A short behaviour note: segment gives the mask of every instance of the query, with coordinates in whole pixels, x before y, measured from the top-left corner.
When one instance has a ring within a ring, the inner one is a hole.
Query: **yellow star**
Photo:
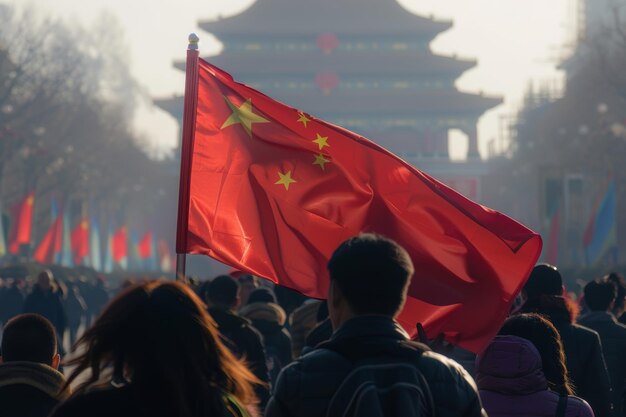
[[[329,163],[330,161],[330,159],[325,158],[324,155],[320,154],[316,155],[315,156],[315,160],[313,163],[313,165],[319,165],[323,171],[324,169],[325,171],[325,164]]]
[[[307,127],[307,123],[310,121],[312,121],[303,113],[299,113],[299,120],[298,118],[297,122],[302,122],[305,128]]]
[[[253,111],[251,99],[247,99],[241,106],[237,107],[229,98],[225,96],[228,105],[232,112],[232,113],[220,128],[223,129],[232,125],[241,123],[244,128],[250,137],[252,136],[252,123],[266,123],[270,122],[257,114],[253,113]]]
[[[328,137],[322,137],[319,133],[315,135],[318,137],[314,140],[312,141],[317,144],[318,144],[319,148],[319,150],[323,150],[324,147],[328,147],[331,146],[327,143]]]
[[[278,174],[280,178],[276,183],[275,181],[275,185],[284,185],[285,189],[288,190],[291,183],[293,183],[298,182],[292,178],[291,175],[291,171],[289,171],[285,174],[278,172]]]

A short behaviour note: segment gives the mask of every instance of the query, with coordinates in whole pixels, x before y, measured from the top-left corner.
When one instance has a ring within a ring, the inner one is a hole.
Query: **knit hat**
[[[541,295],[557,296],[561,296],[563,292],[563,284],[561,275],[555,266],[547,264],[539,264],[534,267],[524,288],[528,298]]]

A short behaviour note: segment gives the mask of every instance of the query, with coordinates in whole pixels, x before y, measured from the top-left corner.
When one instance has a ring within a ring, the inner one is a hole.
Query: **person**
[[[13,317],[21,313],[23,310],[24,297],[20,289],[18,280],[12,279],[8,279],[0,297],[0,323],[5,324]]]
[[[220,275],[211,281],[208,290],[208,297],[209,313],[218,325],[219,332],[226,340],[227,345],[235,355],[241,358],[245,358],[251,369],[258,379],[267,384],[270,382],[262,336],[258,330],[253,327],[250,321],[236,314],[240,302],[239,293],[240,287],[238,281],[227,275]],[[256,392],[263,406],[269,397],[269,391],[265,385],[257,385]]]
[[[36,283],[32,291],[26,298],[24,302],[23,313],[33,313],[41,315],[50,321],[54,327],[57,333],[57,340],[59,344],[59,350],[62,351],[63,336],[65,333],[67,322],[67,316],[63,305],[61,292],[55,287],[52,272],[47,269],[39,273]]]
[[[623,313],[626,309],[626,282],[621,274],[616,272],[612,272],[604,277],[606,280],[614,283],[617,289],[617,294],[612,311],[613,316],[622,324],[626,324],[626,315]]]
[[[319,309],[322,305],[321,301],[314,299],[308,299],[293,311],[289,318],[290,332],[292,339],[292,343],[293,357],[295,358],[300,356],[306,348],[306,340],[309,335],[318,324],[317,318]]]
[[[76,394],[52,413],[52,417],[101,416],[163,417],[168,416],[190,417],[200,416],[243,417],[257,414],[253,385],[260,381],[221,342],[214,322],[206,311],[205,304],[186,286],[178,282],[153,281],[128,288],[114,299],[77,342],[79,355],[67,362],[74,368],[66,384],[78,383]],[[79,384],[80,378],[85,370],[91,371]]]
[[[77,338],[79,328],[87,310],[86,304],[80,292],[80,288],[74,283],[70,283],[65,300],[65,307],[68,319],[69,341],[70,346],[74,344]]]
[[[86,321],[85,325],[87,326],[91,325],[109,301],[109,296],[105,286],[104,278],[98,277],[93,284],[88,284],[83,294],[87,309],[86,316]]]
[[[57,340],[55,330],[49,320],[37,314],[22,314],[14,317],[7,322],[4,328],[1,346],[0,367],[0,414],[4,417],[47,417],[56,405],[70,396],[70,390],[66,386],[65,377],[57,370],[60,362],[60,356],[57,352]]]
[[[476,358],[476,380],[483,405],[490,417],[528,416],[593,417],[591,407],[583,400],[574,396],[569,379],[562,345],[558,331],[549,321],[536,314],[520,314],[507,319],[499,333],[481,354]]]
[[[585,301],[589,311],[586,315],[579,318],[578,323],[595,331],[599,334],[603,348],[604,356],[609,374],[612,391],[612,401],[614,409],[614,416],[623,416],[624,412],[623,396],[626,388],[626,326],[618,322],[612,313],[618,292],[615,283],[605,278],[599,281],[591,281],[584,288]]]
[[[260,279],[254,275],[249,274],[235,269],[230,271],[229,275],[234,279],[238,281],[240,290],[239,291],[240,302],[240,306],[244,306],[248,304],[249,297],[253,291],[260,287]]]
[[[603,356],[602,347],[598,333],[583,326],[575,324],[576,314],[572,306],[563,296],[563,284],[561,275],[555,266],[545,264],[535,266],[523,290],[526,299],[519,312],[526,313],[538,313],[544,315],[556,328],[560,335],[566,357],[566,364],[572,384],[576,389],[577,395],[586,400],[591,406],[596,417],[610,417],[612,408],[609,376]]]
[[[440,417],[485,415],[474,382],[458,364],[430,350],[425,346],[408,340],[408,336],[395,319],[406,301],[408,286],[414,271],[412,262],[406,251],[394,241],[375,234],[362,234],[344,241],[334,252],[328,264],[329,277],[328,304],[330,318],[335,330],[329,342],[321,345],[282,370],[266,410],[266,417],[366,416],[375,411],[382,411],[384,415],[408,416],[420,411]],[[376,399],[368,393],[379,394]],[[427,410],[416,410],[423,405]]]
[[[282,307],[277,304],[274,294],[268,288],[258,288],[251,293],[248,300],[248,304],[242,307],[239,311],[239,315],[251,321],[253,326],[261,333],[263,339],[269,377],[271,381],[275,381],[281,369],[293,360],[290,334],[285,327],[286,315]]]

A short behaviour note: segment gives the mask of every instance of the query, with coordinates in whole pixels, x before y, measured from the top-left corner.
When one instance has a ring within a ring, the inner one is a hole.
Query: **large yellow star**
[[[313,163],[313,165],[319,165],[322,170],[325,170],[325,164],[329,163],[330,161],[330,159],[325,158],[324,155],[320,154],[316,155],[315,154],[315,159]]]
[[[324,147],[329,147],[330,145],[326,142],[328,141],[328,137],[322,137],[319,133],[315,135],[318,137],[314,140],[312,141],[317,144],[318,144],[319,148],[319,150],[323,150]]]
[[[311,121],[304,113],[299,113],[299,120],[298,118],[297,122],[302,122],[305,128],[307,127],[307,123]]]
[[[231,109],[232,113],[220,128],[223,129],[232,125],[241,123],[249,136],[252,136],[252,123],[266,123],[270,122],[259,115],[254,113],[253,111],[251,99],[247,99],[241,106],[237,107],[228,97],[224,96],[230,109]]]
[[[280,178],[276,183],[275,181],[275,185],[284,185],[285,189],[288,191],[290,184],[293,183],[298,182],[292,178],[291,175],[291,171],[286,171],[288,172],[284,174],[279,171],[278,174]]]

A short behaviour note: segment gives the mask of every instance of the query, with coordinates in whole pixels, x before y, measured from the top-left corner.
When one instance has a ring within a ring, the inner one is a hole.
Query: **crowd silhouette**
[[[57,279],[49,269],[25,281],[4,275],[0,289],[0,318],[2,325],[0,368],[0,416],[151,416],[304,417],[327,416],[581,416],[618,417],[623,415],[626,374],[626,327],[623,323],[626,286],[617,272],[589,281],[579,295],[565,292],[563,278],[554,265],[537,264],[497,336],[477,356],[437,338],[429,341],[418,322],[418,335],[413,341],[395,319],[402,309],[412,275],[419,274],[405,250],[394,241],[376,234],[363,234],[347,240],[336,249],[327,265],[331,282],[326,301],[313,300],[238,270],[205,282],[138,279],[121,283],[117,289],[103,279],[68,281]]]

